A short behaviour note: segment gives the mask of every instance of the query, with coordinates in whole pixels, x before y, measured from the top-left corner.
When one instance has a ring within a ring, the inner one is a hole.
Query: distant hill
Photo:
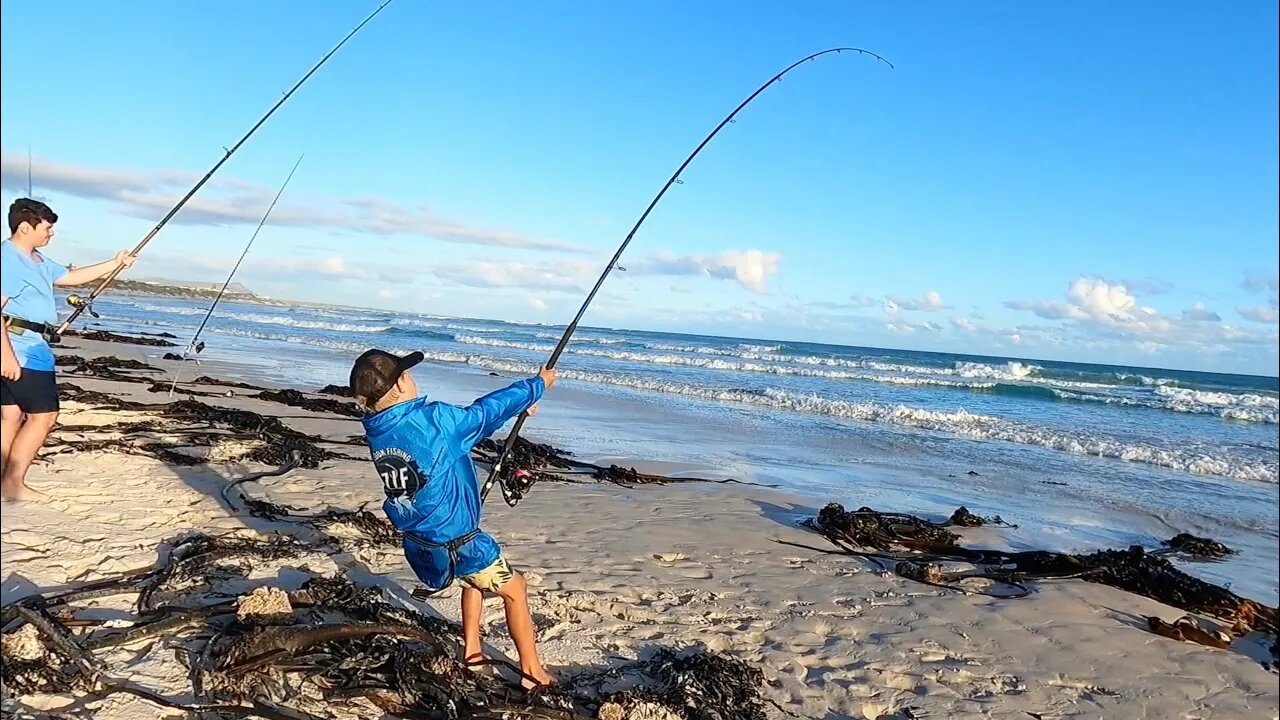
[[[211,290],[216,293],[221,286],[221,282],[205,282],[174,280],[159,278],[140,278],[135,281],[129,281],[143,284],[180,289],[203,290]],[[257,296],[254,292],[239,282],[231,282],[227,288],[227,294],[235,294],[249,296]]]
[[[126,292],[189,298],[214,299],[221,287],[221,283],[186,281],[147,278],[136,280],[117,279],[112,284],[113,289]],[[242,284],[233,282],[228,287],[223,297],[229,299],[252,301],[261,301],[267,299],[258,295]],[[93,281],[90,286],[96,286],[97,281]]]

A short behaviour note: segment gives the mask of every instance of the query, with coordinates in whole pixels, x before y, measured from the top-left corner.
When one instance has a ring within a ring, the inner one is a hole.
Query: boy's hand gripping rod
[[[758,88],[727,115],[696,147],[683,161],[654,197],[613,255],[550,355],[545,367],[553,369],[587,309],[610,272],[617,267],[620,257],[650,213],[672,185],[681,184],[680,175],[709,142],[728,124],[735,122],[735,116],[766,89],[792,70],[806,62],[828,54],[848,51],[874,58],[893,68],[892,63],[875,53],[860,48],[838,47],[814,53],[795,62],[778,73]],[[525,411],[517,419],[482,488],[481,499],[483,504],[496,481],[500,482],[504,501],[513,508],[533,484],[522,469],[508,468],[507,460],[518,439],[519,433],[529,415]]]

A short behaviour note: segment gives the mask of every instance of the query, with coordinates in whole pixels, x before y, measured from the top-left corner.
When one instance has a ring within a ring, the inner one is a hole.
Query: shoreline
[[[487,504],[484,524],[527,575],[545,659],[554,671],[596,663],[657,643],[700,643],[741,657],[765,671],[764,695],[794,712],[816,717],[904,717],[909,707],[939,717],[1080,717],[1277,717],[1276,677],[1242,649],[1217,650],[1157,637],[1140,624],[1145,615],[1175,621],[1183,612],[1119,590],[1080,582],[1038,583],[1031,597],[1010,601],[941,591],[878,572],[858,560],[780,546],[775,538],[822,547],[824,540],[794,524],[818,511],[814,498],[782,490],[730,485],[648,485],[626,488],[605,484],[542,483],[514,510],[495,500]],[[237,463],[181,468],[143,457],[97,452],[50,456],[31,470],[32,484],[51,495],[46,504],[6,506],[3,551],[5,604],[25,590],[76,582],[153,562],[155,543],[184,530],[213,529],[261,532],[268,524],[232,513],[216,497],[226,477],[264,469]],[[382,495],[360,447],[342,450],[358,460],[336,460],[254,484],[253,497],[305,508],[377,506]],[[360,432],[356,422],[244,397],[206,397],[203,402],[276,416],[302,432],[338,439]],[[368,568],[360,577],[405,592],[416,585],[399,552],[372,551],[354,559]],[[86,342],[75,337],[59,353],[139,359],[170,371],[178,364],[156,361],[138,346]],[[62,375],[60,381],[153,403],[168,400],[139,386]],[[716,465],[643,466],[623,453],[580,458],[676,474],[707,475]],[[137,672],[173,685],[172,652],[153,650]],[[112,697],[100,718],[156,717],[152,705]],[[86,424],[116,420],[127,411],[92,411],[68,401],[62,424]],[[505,652],[500,610],[486,604],[486,639]],[[1001,530],[964,531],[966,545],[1009,544]],[[426,604],[441,616],[457,618],[455,590]],[[182,374],[231,377],[230,369],[207,362]],[[889,512],[903,509],[901,499],[865,503]],[[462,380],[455,402],[483,379]],[[827,499],[847,503],[854,487]],[[560,443],[535,431],[532,440]]]
[[[1244,593],[1271,604],[1280,603],[1280,577],[1276,573],[1280,535],[1275,526],[1275,487],[1271,483],[1229,479],[1001,441],[959,437],[947,432],[786,413],[763,407],[708,403],[703,400],[579,382],[564,377],[532,426],[543,441],[570,449],[584,457],[662,457],[748,480],[777,484],[813,502],[855,496],[854,505],[893,506],[902,511],[944,517],[961,504],[985,515],[1008,514],[1021,520],[1011,540],[1019,549],[1048,548],[1076,552],[1157,543],[1181,531],[1220,539],[1242,552],[1216,563],[1196,565],[1191,572],[1219,584],[1231,582]],[[287,386],[304,392],[345,380],[344,351],[315,345],[249,344],[242,348],[230,341],[195,369],[183,369],[183,378],[220,373],[263,384]],[[522,375],[462,364],[424,362],[416,368],[422,389],[433,399],[463,404]],[[145,356],[161,356],[165,348],[145,349]]]

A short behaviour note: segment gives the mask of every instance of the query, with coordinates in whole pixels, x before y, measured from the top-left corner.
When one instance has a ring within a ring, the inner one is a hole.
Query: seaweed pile
[[[1186,533],[1180,533],[1166,542],[1167,546],[1172,549],[1196,557],[1221,558],[1235,553],[1235,551],[1220,542]]]
[[[95,341],[163,347],[175,347],[177,344],[162,338],[173,338],[177,336],[167,333],[161,333],[154,336],[135,336],[118,334],[102,330],[77,331],[71,328],[62,333],[64,337],[75,337]]]
[[[382,713],[409,718],[484,718],[527,717],[567,720],[592,717],[607,720],[666,718],[764,720],[763,675],[739,660],[701,649],[658,648],[646,658],[563,677],[557,685],[528,692],[520,687],[518,669],[498,660],[492,664],[513,670],[512,677],[476,673],[457,658],[461,630],[453,623],[423,614],[407,603],[393,605],[378,588],[359,586],[342,575],[318,575],[302,567],[307,579],[288,588],[274,586],[266,568],[316,553],[317,547],[286,536],[217,536],[193,534],[171,540],[154,568],[117,575],[64,591],[25,597],[3,608],[2,695],[10,702],[35,693],[61,692],[97,696],[125,692],[163,706],[225,718],[259,717],[310,720],[333,717],[334,710],[365,716]],[[98,652],[148,642],[136,657],[154,652],[158,644],[186,666],[191,703],[113,676]],[[111,627],[85,613],[96,600],[132,594],[127,627]],[[603,688],[625,678],[631,687],[607,692]]]
[[[260,391],[267,390],[268,388],[247,383],[220,379],[207,376],[199,376],[190,382],[193,384],[204,385],[211,385],[251,390]]]
[[[67,383],[58,385],[64,398],[108,408],[154,412],[158,417],[150,422],[129,422],[115,425],[58,427],[46,445],[55,452],[107,450],[152,457],[177,465],[197,465],[214,459],[229,460],[250,460],[276,467],[298,456],[302,467],[315,468],[326,460],[343,459],[348,456],[320,447],[326,440],[290,428],[277,418],[264,416],[251,411],[217,407],[192,399],[172,403],[146,404],[123,400],[107,394],[89,391]],[[68,432],[103,435],[72,440],[65,437]],[[183,449],[206,448],[204,455],[183,452]]]
[[[363,417],[365,413],[356,403],[320,398],[310,398],[301,392],[293,389],[276,390],[247,383],[219,379],[200,375],[188,384],[223,387],[256,391],[254,398],[300,408],[316,413],[330,413],[353,418]],[[150,372],[160,372],[159,368],[134,360],[108,356],[88,359],[75,355],[63,355],[56,359],[56,365],[69,368],[71,374],[125,382],[151,382],[149,392],[169,394],[169,383],[156,382],[118,371],[125,370],[140,370]],[[206,392],[187,388],[182,393],[188,396],[216,397],[224,393]],[[336,386],[328,386],[319,392],[330,394],[341,394],[344,389]],[[166,352],[164,360],[183,360],[181,356]],[[350,396],[349,390],[345,395]]]
[[[960,536],[946,529],[946,525],[967,526],[969,512],[962,507],[945,526],[911,515],[876,511],[866,507],[850,512],[833,502],[804,524],[828,539],[843,553],[868,558],[908,579],[948,589],[992,594],[959,585],[962,580],[981,579],[1007,584],[1026,594],[1026,582],[1070,578],[1108,585],[1189,612],[1209,616],[1228,623],[1233,634],[1243,635],[1255,630],[1275,635],[1280,631],[1280,613],[1277,609],[1239,596],[1225,588],[1200,580],[1176,568],[1166,556],[1177,552],[1199,557],[1220,557],[1234,551],[1219,542],[1183,533],[1165,542],[1166,548],[1148,550],[1136,545],[1126,549],[1101,550],[1084,555],[1044,551],[1013,552],[965,548],[957,544]],[[973,571],[945,572],[939,563],[949,561],[965,562],[977,567]]]
[[[309,398],[299,391],[292,389],[264,390],[253,396],[255,398],[301,408],[313,412],[326,412],[349,417],[359,418],[365,416],[365,411],[353,402],[345,402],[334,400]]]
[[[715,479],[696,477],[675,477],[641,473],[633,467],[626,468],[617,465],[603,466],[574,459],[571,452],[546,444],[532,442],[523,437],[518,437],[509,457],[508,466],[513,472],[523,470],[530,485],[537,481],[558,482],[571,481],[572,475],[586,475],[595,480],[610,482],[623,487],[647,484],[662,484],[688,482],[733,483],[766,487],[777,487],[773,485],[732,479]],[[473,451],[473,458],[484,463],[491,463],[501,451],[505,442],[490,438],[479,443]]]
[[[76,385],[64,382],[58,384],[59,395],[61,399],[82,403],[96,407],[103,407],[115,409],[134,410],[147,407],[146,404],[123,400],[110,394],[84,389]]]
[[[330,384],[316,391],[319,394],[327,394],[341,397],[354,398],[354,392],[349,386],[341,386]]]
[[[122,370],[139,370],[149,372],[159,372],[158,368],[136,360],[117,358],[113,356],[96,357],[87,359],[76,355],[59,355],[54,362],[56,366],[69,368],[70,373],[109,380],[132,382],[139,382],[139,378],[118,371]]]

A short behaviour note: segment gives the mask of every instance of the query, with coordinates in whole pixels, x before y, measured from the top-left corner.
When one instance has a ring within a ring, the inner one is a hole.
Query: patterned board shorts
[[[460,577],[461,581],[474,588],[484,591],[496,592],[512,579],[515,574],[505,558],[500,556],[496,561],[484,569],[476,573]]]

